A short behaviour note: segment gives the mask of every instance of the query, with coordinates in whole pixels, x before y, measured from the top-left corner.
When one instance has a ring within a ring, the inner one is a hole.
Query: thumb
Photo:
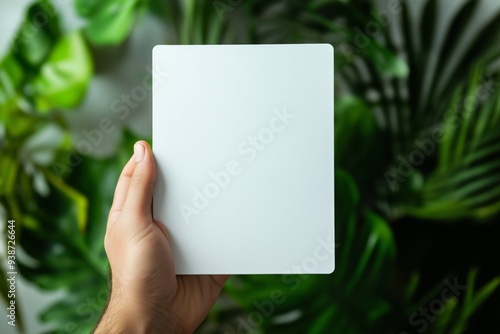
[[[151,209],[152,199],[156,177],[156,168],[154,158],[150,147],[148,143],[144,141],[139,141],[134,146],[134,154],[133,158],[135,162],[135,166],[134,171],[131,177],[123,210],[127,214],[137,217],[151,216]]]

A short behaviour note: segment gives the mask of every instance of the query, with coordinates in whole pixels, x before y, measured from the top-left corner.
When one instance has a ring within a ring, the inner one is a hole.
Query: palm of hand
[[[152,316],[161,318],[180,332],[193,332],[205,318],[218,296],[224,283],[229,276],[208,275],[204,276],[176,276],[173,257],[166,228],[158,222],[152,220],[151,209],[151,202],[155,177],[154,159],[147,148],[144,158],[139,162],[135,162],[134,156],[125,167],[116,188],[114,201],[108,220],[105,244],[112,272],[112,293],[138,308],[149,310]]]

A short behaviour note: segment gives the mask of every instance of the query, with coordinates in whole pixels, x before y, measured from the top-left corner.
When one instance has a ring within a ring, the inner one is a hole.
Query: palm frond
[[[469,85],[457,91],[456,95],[461,97],[449,107],[447,119],[440,125],[443,132],[443,140],[437,147],[439,156],[435,170],[425,182],[422,195],[422,203],[417,207],[412,207],[407,210],[409,214],[428,219],[453,219],[468,217],[479,219],[487,219],[500,212],[500,191],[498,187],[500,180],[500,152],[498,128],[500,127],[500,90],[496,89],[480,70],[476,70],[472,75]]]

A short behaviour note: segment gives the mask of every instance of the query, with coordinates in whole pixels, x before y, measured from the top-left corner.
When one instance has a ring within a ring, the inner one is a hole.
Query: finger
[[[212,279],[215,281],[219,288],[220,286],[221,290],[222,288],[226,282],[230,277],[230,275],[212,275]]]
[[[134,146],[134,160],[135,164],[132,176],[131,176],[123,210],[129,214],[136,217],[142,217],[146,216],[151,217],[151,207],[155,181],[156,181],[156,168],[153,155],[149,144],[144,141],[139,141]],[[145,221],[145,220],[142,219],[138,222]]]
[[[115,190],[114,195],[113,201],[108,218],[108,230],[110,225],[112,225],[116,220],[121,212],[126,199],[130,181],[134,170],[135,164],[133,154],[123,169],[118,180]]]

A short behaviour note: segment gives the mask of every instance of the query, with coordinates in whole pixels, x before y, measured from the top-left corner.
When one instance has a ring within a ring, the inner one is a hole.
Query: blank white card
[[[169,232],[177,274],[250,274],[331,273],[334,269],[334,240],[333,47],[328,44],[303,44],[299,45],[228,45],[156,46],[153,51],[153,149],[157,165],[157,181],[154,197],[154,218],[165,224]]]

